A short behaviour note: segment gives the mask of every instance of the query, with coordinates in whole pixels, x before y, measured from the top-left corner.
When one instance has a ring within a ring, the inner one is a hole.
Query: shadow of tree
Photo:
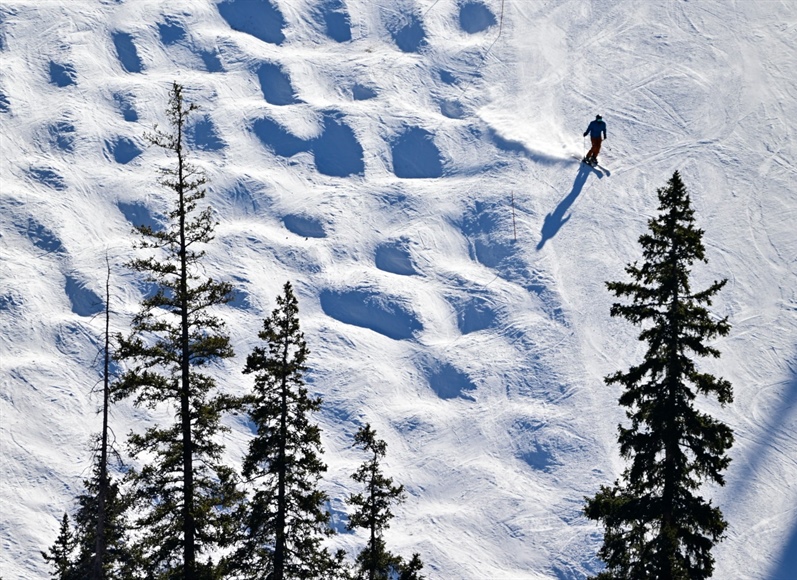
[[[737,481],[750,481],[768,454],[768,449],[761,449],[764,443],[770,442],[781,433],[792,432],[797,422],[797,361],[790,365],[792,377],[787,384],[785,396],[778,407],[778,411],[766,429],[768,436],[751,454],[751,460],[745,467],[745,473],[737,477]],[[788,541],[784,544],[778,557],[775,561],[773,569],[768,576],[766,580],[792,580],[797,577],[797,518],[791,524],[791,531]],[[791,418],[795,419],[794,423],[790,423]]]

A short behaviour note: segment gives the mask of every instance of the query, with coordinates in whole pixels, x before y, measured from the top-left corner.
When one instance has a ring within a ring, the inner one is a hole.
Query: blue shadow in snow
[[[220,139],[216,131],[214,124],[208,116],[204,116],[188,127],[187,132],[188,141],[198,149],[206,151],[216,151],[225,147],[226,143]]]
[[[11,291],[0,296],[0,312],[8,312],[17,310],[24,302],[23,298],[18,293]]]
[[[452,73],[448,71],[444,70],[440,70],[439,75],[442,82],[448,85],[453,85],[457,83],[457,77]]]
[[[320,300],[322,309],[326,315],[344,323],[368,329],[395,340],[412,339],[415,333],[423,328],[415,313],[399,302],[385,295],[369,289],[341,291],[324,290],[320,293]]]
[[[376,97],[377,95],[376,91],[372,88],[359,84],[355,84],[352,88],[352,94],[354,99],[359,101],[364,100],[368,100]]]
[[[318,220],[312,217],[308,216],[293,214],[283,216],[283,222],[286,228],[291,232],[297,235],[307,238],[326,238],[326,233],[322,223]]]
[[[262,143],[276,154],[285,157],[290,157],[300,152],[309,150],[310,146],[306,141],[295,136],[278,124],[271,120],[266,118],[255,120],[252,126],[252,130]]]
[[[135,227],[147,227],[155,231],[160,230],[161,226],[159,222],[154,219],[149,209],[144,205],[140,203],[129,203],[121,202],[117,202],[117,207],[127,220]]]
[[[138,120],[138,115],[133,105],[131,96],[119,93],[114,94],[114,100],[123,116],[124,120],[130,122],[134,122]]]
[[[252,126],[252,130],[261,142],[276,154],[285,157],[290,157],[300,152],[313,151],[316,168],[321,174],[337,177],[345,177],[351,175],[362,175],[364,171],[364,152],[352,129],[336,118],[335,114],[327,114],[324,119],[323,131],[319,137],[307,141],[295,136],[270,119],[264,118],[256,120]]]
[[[581,163],[571,191],[559,204],[553,213],[547,214],[544,220],[541,235],[541,239],[536,248],[538,251],[542,249],[547,241],[555,236],[561,228],[570,218],[572,214],[565,216],[572,205],[580,194],[587,179],[593,169],[585,163]]]
[[[350,19],[344,3],[340,0],[331,0],[322,5],[319,10],[319,16],[323,21],[327,36],[337,42],[346,42],[352,39],[351,32]]]
[[[516,446],[516,456],[523,461],[533,469],[546,472],[550,471],[555,462],[554,461],[550,448],[540,442],[538,434],[539,430],[543,427],[543,423],[534,420],[524,419],[520,419],[514,423],[511,430],[512,438]]]
[[[282,31],[285,25],[285,21],[281,12],[268,0],[228,0],[217,5],[220,14],[225,19],[232,29],[249,34],[265,42],[278,45],[285,41],[285,37]]]
[[[498,23],[495,16],[489,9],[489,8],[480,2],[469,1],[460,6],[459,23],[462,30],[470,34],[481,32]]]
[[[407,244],[406,240],[398,240],[382,244],[376,248],[375,257],[375,264],[377,268],[383,271],[400,275],[414,275],[417,273],[413,265],[411,256],[406,246]]]
[[[797,522],[795,522],[789,540],[785,546],[777,562],[777,566],[769,576],[767,580],[794,580],[797,569]]]
[[[5,113],[6,113],[10,111],[10,102],[7,97],[6,95],[1,92],[0,93],[0,112]]]
[[[479,296],[471,296],[465,299],[453,300],[451,303],[456,312],[458,327],[462,334],[468,334],[492,327],[495,323],[497,316],[489,301]]]
[[[217,52],[215,51],[200,51],[200,56],[207,72],[215,73],[216,72],[223,72],[224,70],[220,59]]]
[[[172,45],[178,43],[186,37],[186,32],[184,27],[176,20],[172,18],[167,18],[165,23],[158,23],[158,29],[161,42],[165,45]]]
[[[73,66],[69,64],[60,64],[50,61],[49,68],[50,82],[59,87],[64,87],[76,84],[76,72]]]
[[[402,178],[433,178],[442,177],[443,169],[440,152],[434,143],[432,134],[424,129],[416,127],[407,130],[391,143],[393,163],[393,171],[396,176]]]
[[[508,231],[507,227],[502,227],[502,220],[506,219],[507,214],[505,207],[492,203],[476,201],[473,208],[463,219],[462,232],[471,242],[470,252],[472,258],[489,268],[498,268],[504,261],[515,253],[515,246],[501,237],[499,233],[501,230]]]
[[[70,301],[72,311],[79,316],[92,316],[101,312],[104,310],[103,300],[93,291],[86,287],[84,283],[69,275],[66,275],[65,291]]]
[[[471,381],[467,374],[460,371],[448,363],[434,363],[424,370],[429,385],[439,398],[444,399],[449,399],[460,398],[473,401],[473,397],[468,394],[468,391],[472,391],[476,389],[476,385]]]
[[[30,175],[37,181],[54,189],[60,191],[66,189],[66,184],[62,176],[53,170],[48,168],[30,168],[29,171]]]
[[[35,247],[47,253],[59,253],[63,251],[63,247],[61,242],[53,232],[45,226],[29,217],[25,234]]]
[[[118,32],[112,33],[112,39],[117,52],[117,56],[124,70],[130,73],[140,73],[143,67],[142,62],[139,56],[131,35],[128,33]]]
[[[52,143],[62,151],[69,152],[73,151],[76,129],[71,123],[64,121],[59,121],[50,125],[48,129]]]
[[[794,431],[794,423],[793,419],[797,405],[797,360],[790,365],[792,369],[792,376],[787,385],[786,395],[778,406],[778,410],[767,427],[767,432],[771,434],[767,441],[771,441],[779,434],[786,436]],[[793,580],[797,574],[797,518],[792,523],[792,530],[789,538],[776,561],[774,568],[766,580]],[[745,473],[736,475],[735,479],[740,482],[752,481],[768,454],[768,449],[758,449],[750,455],[753,459],[747,465],[743,466]]]
[[[257,73],[263,95],[266,101],[271,104],[281,106],[297,103],[295,93],[288,76],[279,65],[272,63],[264,63],[258,68]]]
[[[350,127],[344,124],[332,115],[326,115],[324,121],[324,129],[322,134],[316,139],[312,141],[312,148],[314,153],[316,168],[321,174],[337,177],[345,177],[351,175],[362,175],[364,171],[364,151]]]
[[[112,154],[115,161],[120,164],[126,164],[128,163],[140,155],[143,151],[131,140],[123,136],[112,141],[106,141],[106,147],[111,154]]]
[[[421,21],[417,15],[413,14],[405,14],[397,24],[389,28],[390,33],[392,38],[400,50],[407,53],[417,53],[426,45],[426,35]]]

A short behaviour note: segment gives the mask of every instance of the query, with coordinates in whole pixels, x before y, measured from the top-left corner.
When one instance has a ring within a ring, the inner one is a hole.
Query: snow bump
[[[129,73],[140,73],[143,68],[142,62],[140,58],[132,37],[129,33],[121,32],[117,31],[112,34],[112,38],[116,51],[118,59],[124,70]]]
[[[401,299],[384,294],[374,289],[367,288],[340,291],[326,290],[322,291],[320,295],[321,306],[325,314],[343,323],[368,329],[395,340],[404,340],[413,338],[416,332],[420,331],[423,327],[417,316]]]
[[[74,66],[70,64],[60,64],[50,60],[49,69],[50,82],[58,87],[62,88],[76,84],[76,72]]]
[[[459,398],[472,401],[475,399],[468,392],[476,389],[476,385],[471,380],[467,374],[459,370],[449,363],[434,362],[426,366],[422,370],[431,389],[436,393],[438,397],[445,400]]]
[[[495,15],[489,9],[489,8],[480,2],[471,2],[464,2],[460,7],[459,18],[459,23],[462,30],[467,33],[474,34],[484,31],[497,23]]]
[[[189,144],[200,150],[207,151],[217,151],[226,147],[226,144],[218,135],[215,125],[207,115],[196,120],[187,130],[187,136]]]
[[[186,36],[186,30],[180,22],[173,18],[167,18],[165,22],[161,23],[158,23],[158,31],[161,42],[166,46],[176,44],[183,40]]]
[[[364,152],[352,129],[336,118],[334,114],[325,116],[323,134],[312,142],[312,146],[315,157],[316,169],[322,174],[337,177],[346,177],[352,175],[362,175],[364,171]]]
[[[400,275],[413,275],[417,274],[412,261],[411,255],[408,249],[406,240],[394,240],[396,241],[387,242],[377,247],[375,254],[375,264],[377,268],[383,271]]]
[[[406,130],[391,143],[394,175],[401,178],[434,178],[441,177],[443,173],[443,167],[440,152],[433,140],[433,135],[429,132],[418,127],[413,127]]]
[[[257,69],[257,74],[263,95],[266,101],[271,104],[281,106],[297,103],[294,90],[289,77],[278,64],[272,63],[264,63]]]
[[[128,163],[140,155],[143,151],[131,139],[124,137],[118,137],[114,139],[106,141],[106,148],[116,162],[120,164],[126,164]]]
[[[402,13],[387,23],[387,28],[391,37],[400,50],[407,53],[418,53],[426,44],[426,34],[421,20],[419,16],[413,13]]]
[[[326,35],[337,42],[346,42],[352,39],[351,31],[350,18],[345,6],[341,0],[332,0],[327,2],[322,3],[318,10],[318,17],[323,23]]]
[[[326,233],[322,223],[318,219],[306,215],[290,214],[283,217],[283,222],[286,228],[291,232],[297,235],[307,238],[326,238]]]
[[[218,4],[219,12],[233,30],[245,33],[253,36],[264,42],[279,45],[283,43],[285,39],[283,32],[285,21],[281,12],[270,2],[266,0],[231,0]]]
[[[99,296],[85,285],[86,284],[71,275],[67,275],[65,283],[65,291],[70,301],[72,312],[80,316],[89,317],[99,313],[103,311],[103,302]]]

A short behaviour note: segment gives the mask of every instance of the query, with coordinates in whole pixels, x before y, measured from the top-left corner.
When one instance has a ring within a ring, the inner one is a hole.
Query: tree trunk
[[[196,550],[195,543],[193,456],[190,401],[190,344],[189,339],[187,250],[184,187],[184,161],[182,147],[182,134],[184,122],[182,110],[182,98],[178,97],[179,120],[177,127],[176,149],[178,165],[177,187],[179,199],[180,273],[181,354],[180,415],[182,431],[183,455],[183,492],[184,496],[183,519],[184,547],[184,580],[196,580],[195,557]]]
[[[108,440],[108,421],[110,390],[109,374],[110,368],[110,266],[106,255],[107,272],[106,285],[105,333],[104,367],[103,372],[104,378],[100,459],[100,465],[96,532],[95,555],[92,567],[92,580],[102,580],[104,576],[103,564],[106,547],[105,536],[106,504],[108,488],[107,462]]]

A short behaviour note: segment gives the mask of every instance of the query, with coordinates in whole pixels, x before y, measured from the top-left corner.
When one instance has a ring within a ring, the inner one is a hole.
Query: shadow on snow
[[[542,249],[547,241],[555,236],[561,228],[570,218],[572,214],[567,213],[580,194],[587,179],[591,172],[595,172],[599,177],[603,177],[601,173],[585,163],[581,163],[571,191],[559,204],[553,213],[547,214],[544,220],[541,235],[541,239],[536,248],[538,251]]]

